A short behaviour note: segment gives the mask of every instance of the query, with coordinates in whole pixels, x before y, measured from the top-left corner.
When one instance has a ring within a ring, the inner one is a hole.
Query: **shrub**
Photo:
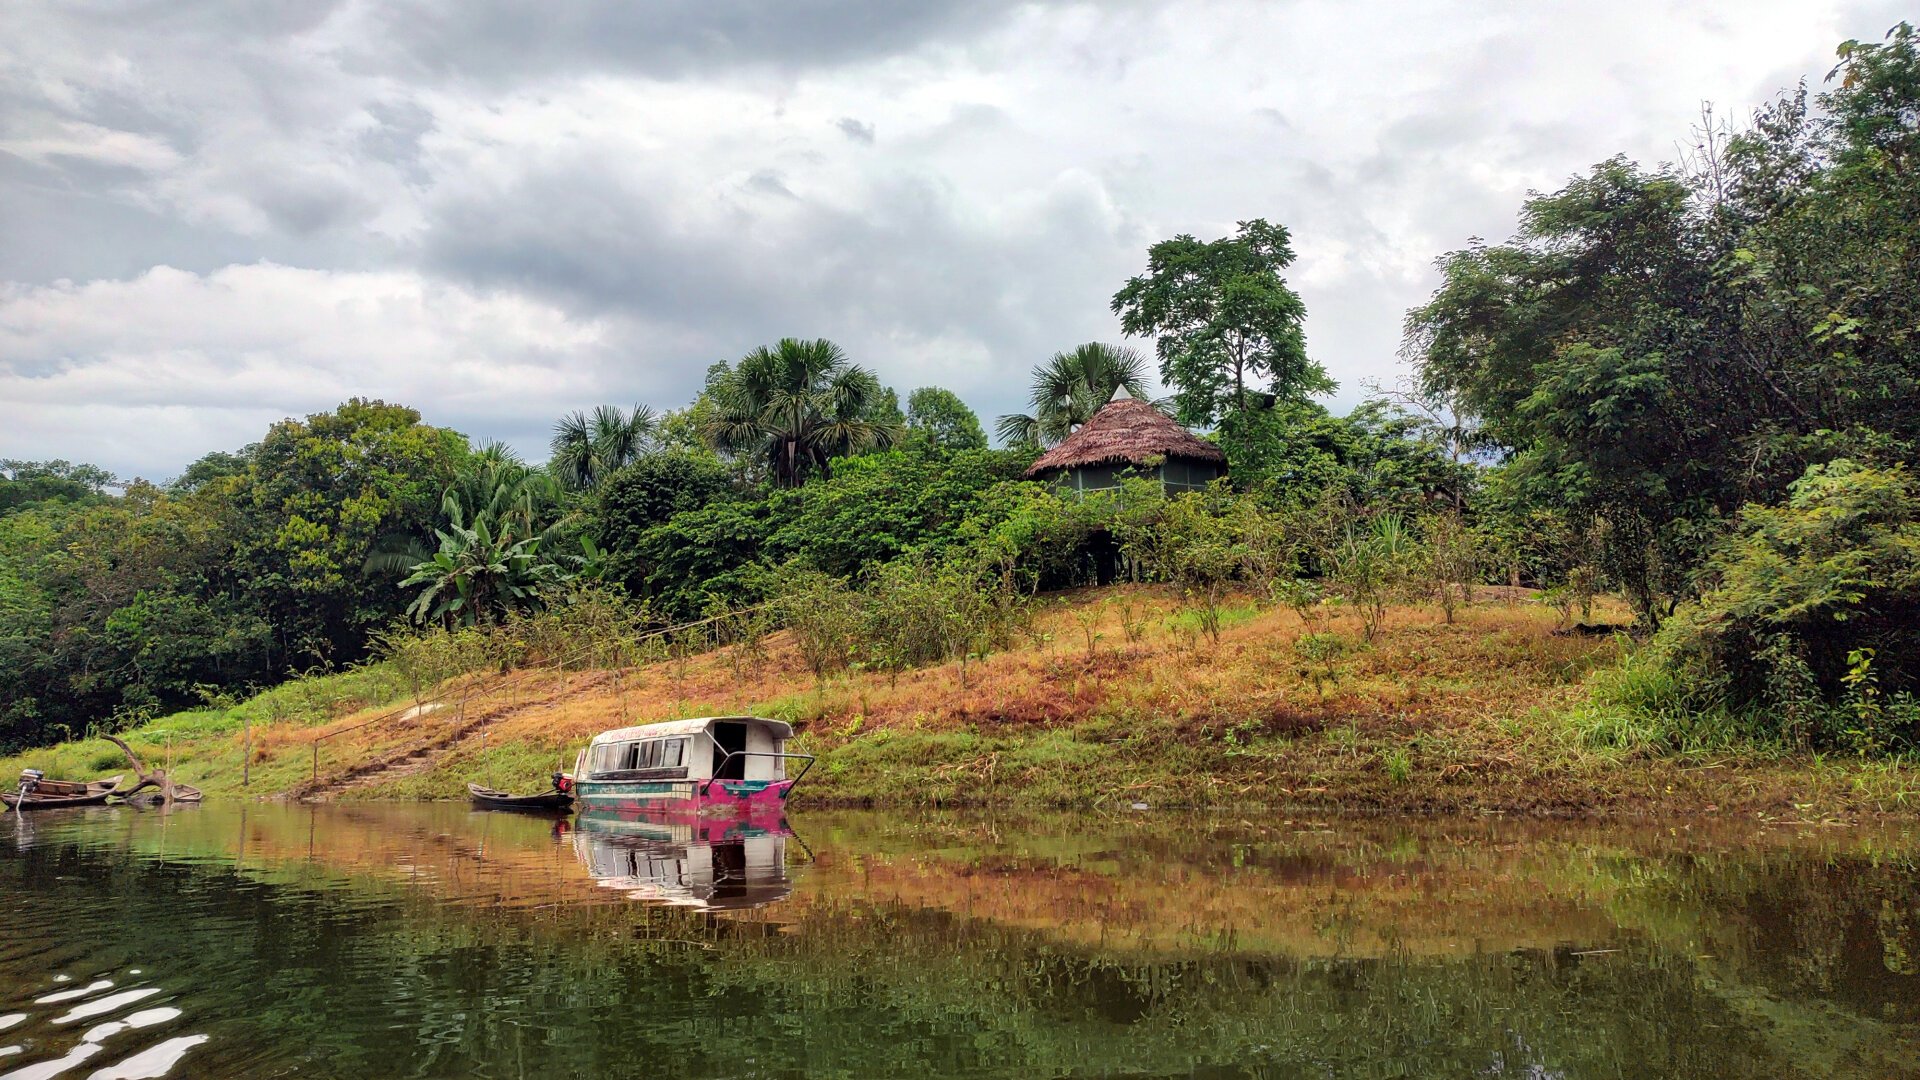
[[[1338,661],[1350,652],[1350,643],[1338,634],[1326,632],[1315,632],[1301,634],[1293,643],[1293,650],[1305,663],[1300,673],[1314,685],[1316,693],[1323,696],[1328,686],[1337,684],[1339,676]]]
[[[1473,587],[1480,581],[1482,566],[1482,541],[1468,527],[1458,512],[1450,510],[1430,515],[1421,522],[1425,541],[1425,551],[1420,563],[1425,572],[1427,586],[1442,609],[1446,623],[1453,624],[1458,606],[1471,601]]]
[[[1389,513],[1376,518],[1370,525],[1350,524],[1342,541],[1329,555],[1329,576],[1334,589],[1361,613],[1365,639],[1371,642],[1380,630],[1389,603],[1404,594],[1419,572],[1420,555],[1402,516]]]
[[[865,617],[861,598],[841,578],[792,564],[780,576],[779,591],[772,603],[777,620],[790,630],[804,662],[818,677],[846,668],[852,661]]]
[[[1885,749],[1913,745],[1920,732],[1886,702],[1915,691],[1920,675],[1920,490],[1904,467],[1878,468],[1842,460],[1808,469],[1780,506],[1747,505],[1708,561],[1708,589],[1669,620],[1655,639],[1658,655],[1737,713],[1752,713],[1771,737],[1815,744]],[[1865,707],[1872,715],[1870,729],[1861,726]]]

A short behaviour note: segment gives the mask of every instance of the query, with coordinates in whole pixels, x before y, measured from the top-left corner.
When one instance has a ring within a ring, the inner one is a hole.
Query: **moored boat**
[[[472,801],[476,807],[493,810],[535,811],[542,812],[565,811],[571,806],[572,796],[557,789],[532,795],[516,795],[470,782],[468,787]]]
[[[687,811],[731,815],[779,814],[790,792],[812,765],[813,756],[785,752],[793,729],[782,720],[735,716],[687,719],[611,730],[595,736],[578,756],[573,774],[561,776],[561,790],[571,792],[583,808]],[[802,762],[798,775],[787,776],[788,761]]]
[[[0,792],[0,801],[8,809],[29,810],[98,805],[105,804],[119,784],[124,774],[88,782],[49,780],[38,770],[23,770],[16,792]]]
[[[788,871],[787,840],[795,837],[784,817],[720,819],[694,812],[642,812],[589,809],[577,816],[570,831],[575,852],[596,884],[639,902],[715,911],[758,907],[786,898],[792,886]]]

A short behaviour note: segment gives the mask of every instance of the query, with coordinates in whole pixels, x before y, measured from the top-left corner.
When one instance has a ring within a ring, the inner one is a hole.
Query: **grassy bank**
[[[1216,645],[1172,594],[1156,587],[1121,587],[1050,598],[1018,649],[892,676],[860,671],[816,679],[783,636],[635,669],[574,671],[539,668],[473,675],[421,690],[382,666],[288,684],[236,707],[177,714],[141,726],[128,737],[152,764],[171,760],[177,777],[220,796],[241,795],[243,751],[252,741],[245,793],[340,799],[461,797],[470,778],[501,787],[535,788],[596,730],[670,717],[746,710],[791,720],[802,733],[795,748],[821,756],[801,791],[813,805],[1212,806],[1310,805],[1406,812],[1490,811],[1569,814],[1736,813],[1811,819],[1911,813],[1920,808],[1920,778],[1911,764],[1790,755],[1776,748],[1731,742],[1680,753],[1597,738],[1587,690],[1595,679],[1616,678],[1626,645],[1616,637],[1557,633],[1555,613],[1525,599],[1484,601],[1461,609],[1450,624],[1436,607],[1396,607],[1371,643],[1353,613],[1334,613],[1310,626],[1291,610],[1245,604],[1227,609]],[[30,765],[64,777],[120,771],[119,753],[102,740],[83,740],[0,760],[1,776]]]

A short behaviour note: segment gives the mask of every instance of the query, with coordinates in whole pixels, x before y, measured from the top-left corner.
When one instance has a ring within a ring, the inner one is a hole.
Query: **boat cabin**
[[[701,780],[712,779],[771,781],[785,778],[785,745],[793,732],[785,722],[752,717],[718,717],[681,720],[612,730],[596,735],[577,761],[575,779],[610,780]]]
[[[746,716],[685,719],[610,730],[595,736],[578,756],[573,774],[567,778],[569,788],[585,806],[765,805],[782,803],[798,776],[787,778],[787,761],[796,759],[810,765],[812,757],[785,752],[793,730],[786,722]]]

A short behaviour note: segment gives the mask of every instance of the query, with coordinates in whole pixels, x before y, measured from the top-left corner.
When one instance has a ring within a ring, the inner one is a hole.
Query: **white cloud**
[[[43,163],[63,157],[82,159],[101,164],[151,172],[162,171],[177,165],[181,157],[173,148],[157,138],[76,121],[63,121],[49,125],[46,130],[16,138],[0,139],[0,151]]]
[[[455,416],[494,421],[500,434],[517,434],[524,449],[537,452],[537,427],[578,403],[598,400],[616,329],[608,320],[578,320],[555,306],[509,293],[483,293],[426,280],[410,272],[339,272],[260,264],[227,267],[206,276],[161,266],[130,280],[6,287],[0,298],[0,457],[42,456],[50,443],[71,455],[129,472],[178,468],[205,450],[252,442],[272,420],[322,409],[356,395],[424,406],[436,421]]]

